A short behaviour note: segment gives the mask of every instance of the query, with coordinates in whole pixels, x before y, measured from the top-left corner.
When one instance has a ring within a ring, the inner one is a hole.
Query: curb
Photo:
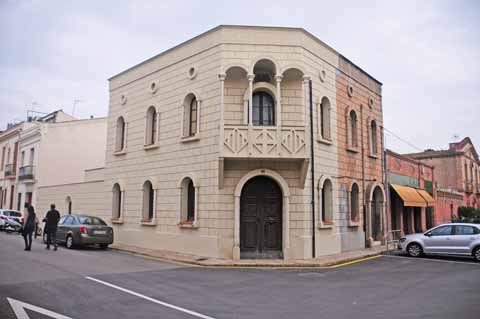
[[[124,252],[148,259],[155,260],[167,263],[180,265],[189,267],[217,269],[299,269],[331,269],[349,265],[382,257],[384,251],[378,251],[366,253],[360,256],[355,256],[337,259],[332,261],[301,263],[296,264],[294,263],[281,263],[277,264],[263,263],[243,263],[233,262],[232,264],[216,263],[211,263],[194,260],[190,260],[168,256],[169,257],[164,256],[160,257],[132,250],[115,247],[110,248],[113,250]]]

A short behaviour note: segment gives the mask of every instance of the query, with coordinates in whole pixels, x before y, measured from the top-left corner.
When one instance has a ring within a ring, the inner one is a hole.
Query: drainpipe
[[[387,155],[386,146],[386,139],[383,126],[382,127],[382,135],[383,157],[383,163],[382,167],[383,175],[383,180],[385,192],[385,210],[384,214],[385,218],[384,232],[385,241],[388,242],[389,226],[391,230],[392,221],[391,221],[390,200],[389,180],[388,171]]]
[[[312,258],[316,258],[316,249],[315,242],[316,244],[315,235],[315,224],[316,226],[315,219],[315,188],[314,165],[315,165],[314,158],[314,136],[313,129],[314,131],[313,122],[313,108],[312,85],[312,81],[310,78],[309,83],[309,92],[310,114],[310,140],[311,162],[311,194],[312,216]]]
[[[363,213],[364,217],[363,224],[365,240],[366,243],[367,237],[367,233],[368,227],[366,223],[367,223],[366,191],[365,184],[365,155],[364,138],[363,129],[364,131],[363,110],[363,105],[360,105],[360,114],[361,120],[360,118],[361,126],[361,145],[362,167],[362,177],[363,199]],[[367,129],[367,133],[368,135],[368,131]]]

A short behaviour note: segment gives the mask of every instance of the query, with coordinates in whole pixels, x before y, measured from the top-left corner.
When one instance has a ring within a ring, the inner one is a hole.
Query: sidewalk
[[[110,247],[116,250],[128,252],[163,260],[167,262],[181,263],[193,266],[216,267],[261,267],[272,268],[293,267],[298,268],[325,267],[329,267],[357,260],[375,256],[382,254],[386,249],[385,245],[367,249],[330,255],[321,256],[315,259],[302,260],[298,259],[285,260],[279,259],[260,259],[256,260],[250,259],[235,260],[212,258],[183,254],[162,250],[157,250],[149,249],[123,244],[115,244]]]

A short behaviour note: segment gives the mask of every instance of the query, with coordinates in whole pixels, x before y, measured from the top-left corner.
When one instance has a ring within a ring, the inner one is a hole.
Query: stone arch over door
[[[241,242],[240,234],[241,226],[241,199],[244,186],[251,180],[257,177],[267,177],[277,184],[281,193],[280,195],[282,199],[281,206],[281,254],[285,260],[289,258],[289,205],[290,191],[287,183],[281,175],[274,171],[266,169],[258,169],[249,172],[242,177],[236,186],[234,194],[235,202],[234,209],[235,207],[234,216],[234,235],[233,258],[238,260],[241,256],[241,248],[240,250]]]
[[[367,197],[365,203],[366,208],[365,213],[364,223],[366,223],[365,227],[366,246],[371,247],[378,243],[384,243],[386,238],[386,207],[386,195],[382,184],[375,182],[368,185],[366,193]]]

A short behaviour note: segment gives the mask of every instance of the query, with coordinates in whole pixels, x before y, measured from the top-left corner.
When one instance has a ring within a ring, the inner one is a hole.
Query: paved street
[[[39,241],[35,242],[31,252],[23,251],[22,237],[1,232],[0,240],[0,318],[16,318],[10,303],[27,302],[27,308],[34,306],[56,313],[51,316],[58,318],[62,315],[71,318],[459,318],[477,318],[480,310],[480,265],[467,259],[417,259],[387,256],[332,269],[279,270],[268,269],[209,269],[166,263],[112,250],[104,251],[94,248],[68,250],[62,247],[57,252],[45,250]],[[28,318],[49,318],[27,309]]]

